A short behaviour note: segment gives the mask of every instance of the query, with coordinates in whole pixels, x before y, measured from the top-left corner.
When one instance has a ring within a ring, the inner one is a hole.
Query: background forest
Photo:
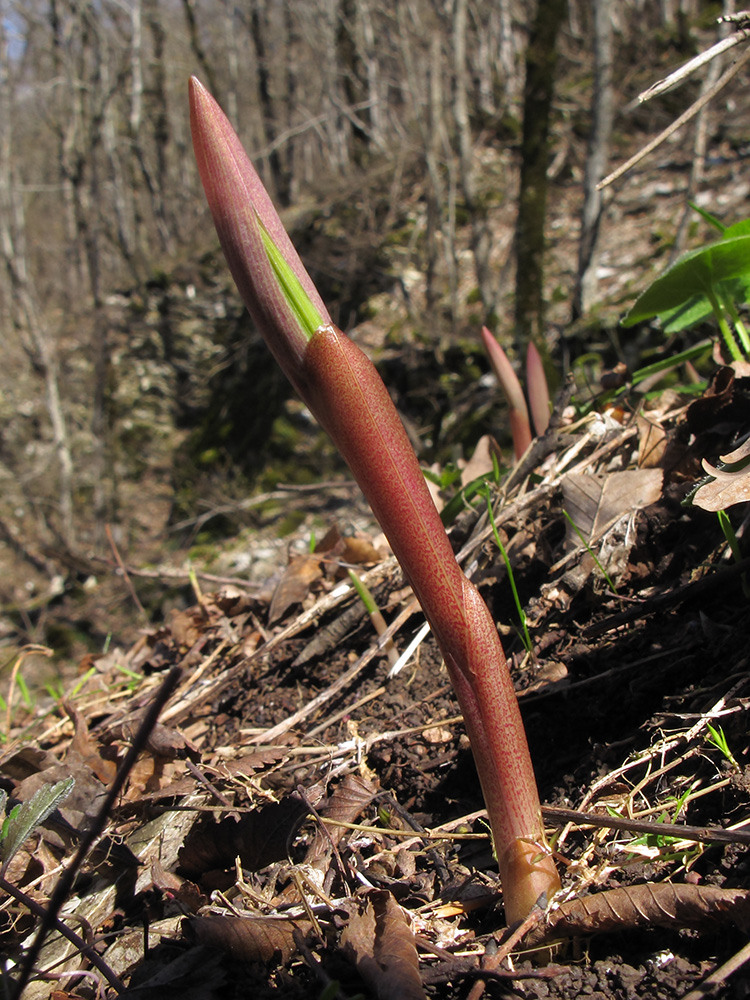
[[[746,215],[742,160],[750,142],[746,74],[741,73],[708,111],[629,179],[597,196],[595,183],[696,97],[702,80],[641,108],[632,102],[640,90],[718,37],[721,4],[686,0],[542,0],[539,7],[519,0],[95,0],[2,0],[0,26],[0,316],[2,327],[0,474],[0,634],[10,657],[23,643],[40,642],[69,657],[100,649],[133,606],[111,571],[114,547],[131,568],[172,566],[176,582],[186,582],[186,558],[223,575],[263,576],[259,538],[284,536],[300,513],[275,490],[278,483],[302,486],[346,473],[274,367],[230,283],[199,184],[188,133],[187,77],[195,72],[223,105],[256,164],[335,320],[377,359],[425,463],[460,458],[488,430],[507,441],[505,421],[480,348],[479,326],[487,322],[512,352],[533,336],[561,373],[583,355],[594,379],[602,363],[636,362],[648,341],[617,338],[616,321],[648,280],[654,260],[663,264],[698,233],[686,204],[690,196],[730,222]],[[145,616],[161,613],[167,570],[138,585]],[[231,557],[216,564],[214,544],[235,537]]]

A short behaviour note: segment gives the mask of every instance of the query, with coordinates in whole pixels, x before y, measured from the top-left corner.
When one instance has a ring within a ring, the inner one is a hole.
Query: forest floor
[[[734,564],[714,513],[681,503],[702,474],[701,459],[714,463],[748,431],[748,375],[724,369],[722,392],[713,381],[702,401],[667,391],[648,399],[624,388],[617,405],[569,424],[563,414],[510,479],[492,486],[494,520],[510,559],[533,649],[524,650],[508,576],[483,504],[467,505],[450,528],[453,547],[500,623],[536,769],[549,843],[558,861],[565,891],[546,915],[533,914],[527,936],[509,939],[476,773],[448,677],[429,633],[396,675],[344,573],[353,564],[374,593],[399,653],[418,635],[423,620],[356,487],[342,482],[286,492],[284,503],[332,527],[311,552],[309,523],[270,548],[267,583],[194,576],[192,606],[174,610],[134,640],[85,657],[64,701],[41,712],[22,705],[23,656],[8,677],[0,788],[12,801],[29,802],[40,787],[75,777],[75,788],[10,857],[6,823],[0,901],[0,968],[10,997],[36,932],[33,906],[45,908],[65,869],[60,918],[94,954],[50,927],[25,998],[115,996],[135,998],[407,998],[550,997],[637,1000],[749,996],[750,974],[742,965],[750,922],[750,757],[747,566]],[[676,162],[627,181],[610,209],[602,247],[602,292],[612,314],[620,313],[647,261],[665,252],[684,198],[690,149],[674,147]],[[745,155],[720,143],[707,175],[716,195],[706,206],[732,223],[746,214]],[[551,284],[570,292],[580,204],[563,191],[552,226]],[[115,591],[121,607],[139,590],[136,575],[122,571],[100,584],[99,615],[106,623]],[[510,254],[514,208],[509,197],[497,241]],[[158,727],[149,731],[144,718],[155,697],[166,698]],[[569,298],[551,309],[564,347]],[[82,833],[100,817],[96,844],[82,847]],[[746,518],[746,503],[730,512],[738,530]],[[466,479],[489,468],[481,451]],[[611,342],[588,347],[601,356],[617,339],[612,320]],[[547,964],[540,963],[541,943],[555,944]],[[583,546],[564,511],[588,539]],[[639,354],[636,337],[623,353]]]
[[[746,381],[728,372],[730,390],[687,406],[676,392],[661,393],[635,416],[628,404],[549,431],[495,498],[495,524],[506,545],[532,642],[531,654],[521,644],[509,583],[484,504],[465,508],[450,531],[454,549],[501,622],[564,890],[554,926],[537,913],[536,940],[560,942],[547,966],[531,960],[539,945],[518,940],[508,952],[502,901],[471,755],[445,669],[429,634],[395,677],[342,567],[356,565],[375,596],[402,653],[422,621],[401,574],[353,492],[340,487],[328,498],[343,524],[356,515],[363,528],[347,535],[334,528],[313,550],[297,550],[269,595],[234,584],[197,594],[197,602],[131,646],[93,659],[65,708],[15,735],[0,759],[0,783],[14,798],[27,802],[40,785],[75,776],[75,789],[14,855],[2,876],[41,905],[80,844],[80,832],[99,812],[105,826],[67,893],[62,919],[95,949],[109,982],[54,927],[34,965],[47,975],[26,988],[27,997],[100,996],[113,986],[125,997],[435,997],[675,998],[708,994],[691,991],[741,950],[750,926],[750,781],[747,582],[729,557],[715,514],[681,504],[707,456],[712,462],[746,421]],[[2,952],[21,963],[34,924],[25,903],[6,896],[0,912]],[[718,996],[746,997],[750,975],[741,969],[718,971]],[[148,704],[166,682],[172,686],[157,729],[139,733]],[[125,783],[103,809],[119,764]],[[562,512],[568,512],[591,541],[585,548]],[[130,747],[136,760],[125,775],[122,760]]]

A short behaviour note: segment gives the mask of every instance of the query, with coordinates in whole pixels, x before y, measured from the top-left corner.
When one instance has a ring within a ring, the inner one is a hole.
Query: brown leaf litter
[[[76,776],[75,793],[30,838],[6,874],[20,893],[0,895],[0,948],[22,965],[33,920],[22,900],[45,909],[61,873],[111,788],[119,789],[93,851],[88,849],[62,919],[79,924],[111,978],[107,987],[91,957],[52,932],[34,964],[52,978],[31,981],[26,996],[86,996],[95,975],[101,992],[144,998],[158,991],[188,996],[308,997],[339,986],[341,996],[475,998],[503,983],[525,997],[677,997],[711,973],[720,980],[735,974],[750,912],[747,825],[750,820],[750,765],[746,713],[750,706],[745,599],[715,518],[679,503],[718,456],[737,463],[736,436],[744,422],[734,375],[718,388],[721,400],[687,412],[678,397],[665,395],[629,417],[621,409],[589,416],[573,428],[558,421],[495,497],[495,524],[504,540],[533,641],[530,653],[519,642],[509,583],[484,506],[465,507],[450,533],[459,559],[480,586],[504,629],[542,793],[551,846],[564,874],[564,894],[511,937],[505,929],[478,787],[454,700],[430,637],[418,639],[422,617],[397,567],[371,535],[348,536],[338,525],[310,553],[291,558],[270,599],[231,583],[144,635],[136,646],[87,662],[90,674],[71,701],[35,724],[33,742],[10,742],[0,760],[0,785],[16,803],[62,775]],[[389,623],[387,634],[410,658],[395,676],[345,573],[355,563]],[[138,729],[166,669],[180,666],[179,679],[156,727]],[[523,954],[564,939],[588,942],[584,963],[563,949],[547,968],[531,968]],[[720,732],[731,751],[731,761],[713,735]],[[122,678],[142,677],[131,693]],[[485,468],[491,443],[475,459]]]

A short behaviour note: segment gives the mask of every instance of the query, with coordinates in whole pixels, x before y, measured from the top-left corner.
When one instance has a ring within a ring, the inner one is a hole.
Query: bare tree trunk
[[[352,155],[354,162],[360,165],[364,162],[370,142],[371,133],[369,108],[367,104],[367,95],[366,74],[356,36],[356,0],[338,0],[336,39],[336,63],[340,76],[343,95],[351,113]],[[350,109],[361,109],[355,112]]]
[[[544,327],[543,266],[549,158],[549,122],[554,90],[558,33],[566,14],[568,0],[539,0],[529,40],[526,57],[519,207],[516,231],[517,265],[515,306],[516,334],[521,345],[533,340],[543,357],[548,356]]]
[[[203,75],[206,85],[220,103],[222,103],[222,94],[217,86],[217,82],[201,40],[195,13],[195,0],[182,0],[188,31],[189,40],[191,49]]]
[[[276,142],[279,132],[277,121],[277,111],[271,95],[270,82],[269,60],[266,43],[267,27],[261,8],[262,0],[252,0],[251,12],[251,34],[255,50],[257,66],[257,88],[264,138],[268,152],[263,158],[264,164],[267,168],[264,172],[264,179],[281,207],[289,204],[289,180],[282,166],[280,154]]]
[[[684,206],[669,259],[672,264],[684,250],[690,221],[694,214],[691,204],[703,181],[705,166],[708,136],[708,125],[713,109],[710,103],[701,108],[695,120],[692,164]],[[719,56],[711,60],[707,68],[701,87],[701,97],[718,81],[724,62],[723,57]],[[723,0],[722,13],[725,17],[735,12],[735,0]],[[719,26],[719,38],[726,37],[729,32],[729,25],[725,22]]]
[[[16,185],[13,164],[13,139],[7,46],[3,28],[0,24],[0,117],[4,124],[0,134],[0,251],[11,294],[13,324],[18,332],[22,346],[32,365],[44,383],[46,404],[59,473],[59,536],[64,545],[71,551],[75,549],[75,535],[73,515],[73,465],[66,421],[61,401],[57,360],[49,332],[44,326],[36,306],[34,291],[28,267],[25,240],[26,231],[23,196]]]
[[[154,145],[155,166],[153,206],[162,245],[167,252],[171,252],[172,246],[171,234],[178,220],[173,218],[170,228],[166,201],[169,187],[167,152],[171,138],[171,133],[167,95],[165,62],[166,34],[160,18],[159,0],[143,0],[153,50],[151,63],[150,82],[148,86],[148,106],[147,119],[150,124]]]
[[[512,0],[498,0],[500,23],[499,61],[502,72],[508,103],[514,102],[518,95],[518,81],[520,75],[517,71],[514,38],[512,7]]]
[[[378,46],[376,42],[372,13],[367,0],[357,0],[357,16],[361,27],[363,43],[363,55],[367,84],[367,96],[369,108],[369,120],[373,142],[380,148],[385,148],[385,123],[384,119],[385,95],[381,93],[381,73],[378,57]]]
[[[578,273],[573,306],[574,317],[585,314],[596,297],[598,285],[597,276],[597,247],[602,206],[602,194],[596,186],[606,173],[610,138],[613,124],[614,98],[612,73],[613,55],[613,28],[611,12],[611,0],[593,0],[594,44],[594,90],[590,133],[584,179],[584,200],[579,247]]]
[[[478,203],[472,156],[472,143],[468,107],[468,70],[466,44],[467,22],[467,0],[455,0],[453,16],[453,36],[454,90],[453,110],[457,134],[459,171],[465,205],[471,224],[471,244],[477,281],[486,319],[495,307],[495,294],[492,284],[489,263],[491,240],[486,211]]]
[[[442,252],[448,283],[451,322],[455,320],[458,309],[458,280],[455,244],[456,224],[455,209],[456,187],[452,152],[449,148],[444,123],[442,40],[440,33],[435,29],[431,38],[429,72],[429,126],[426,150],[427,164],[432,191],[433,232],[439,230],[442,242]],[[442,178],[440,166],[442,160],[447,174],[445,183]],[[435,298],[433,293],[429,304],[434,306]]]
[[[230,120],[235,123],[239,122],[238,105],[238,88],[240,72],[240,67],[238,25],[238,12],[235,0],[224,0],[225,11],[223,20],[224,24],[227,68],[229,82],[226,99],[226,112]]]
[[[300,44],[300,39],[293,12],[293,0],[285,0],[284,17],[286,52],[286,97],[287,101],[286,114],[286,126],[290,133],[295,124],[296,107],[298,88],[298,78],[297,51]],[[294,202],[299,196],[299,185],[297,147],[295,140],[291,139],[288,144],[285,152],[286,170],[290,203]]]

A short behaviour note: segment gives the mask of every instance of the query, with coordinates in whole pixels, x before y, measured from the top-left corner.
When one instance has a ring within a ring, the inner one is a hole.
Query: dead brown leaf
[[[686,416],[690,431],[696,435],[713,429],[718,422],[730,420],[737,415],[738,402],[743,409],[745,405],[740,399],[741,395],[737,390],[735,373],[730,366],[722,366],[714,372],[702,397],[694,400],[688,408]]]
[[[461,470],[461,485],[464,487],[474,480],[493,471],[492,455],[502,464],[502,455],[500,447],[492,435],[485,435],[480,438],[470,459],[464,464]]]
[[[345,776],[328,801],[319,811],[323,817],[341,822],[353,823],[379,790],[372,782],[355,774],[350,774]],[[306,854],[305,863],[319,867],[322,860],[326,864],[331,852],[331,844],[337,844],[346,831],[344,827],[330,825],[324,830],[318,830]]]
[[[102,758],[99,745],[90,736],[87,725],[81,714],[74,705],[65,702],[63,706],[74,725],[75,731],[74,737],[67,751],[66,760],[69,764],[79,762],[90,768],[96,776],[103,784],[108,785],[113,781],[117,771],[117,765],[115,761]]]
[[[564,507],[574,523],[588,541],[598,540],[607,529],[625,513],[636,511],[657,501],[661,494],[663,475],[660,469],[640,469],[612,473],[602,476],[579,473],[565,475],[562,482]],[[570,524],[568,530],[568,540],[574,548],[580,546],[580,539]]]
[[[750,890],[728,889],[688,884],[649,883],[611,890],[594,895],[572,900],[562,904],[548,915],[546,924],[534,929],[526,938],[527,943],[535,946],[555,937],[573,937],[624,930],[647,926],[660,926],[701,929],[731,925],[736,925],[744,934],[750,930]]]
[[[720,469],[711,465],[704,459],[702,463],[704,469],[713,479],[699,487],[693,497],[693,503],[705,510],[714,512],[750,500],[750,438],[739,447],[726,455],[721,455],[720,460],[728,467]]]
[[[165,964],[163,959],[155,958],[146,960],[137,968],[130,981],[129,987],[118,996],[123,1000],[209,1000],[219,1000],[227,995],[226,974],[222,966],[220,955],[200,945],[196,945]]]
[[[76,837],[75,831],[96,813],[106,792],[106,787],[95,775],[90,766],[81,760],[77,754],[69,752],[69,758],[63,764],[49,752],[30,747],[23,747],[0,760],[0,773],[14,780],[13,799],[22,802],[31,798],[41,787],[74,776],[75,785],[58,810],[43,824],[44,840],[54,848],[69,848]],[[58,813],[63,823],[57,822]]]
[[[293,935],[296,930],[305,936],[311,929],[310,921],[262,917],[241,917],[207,916],[193,918],[183,924],[183,931],[200,944],[223,951],[242,961],[285,964],[297,950]]]
[[[403,911],[389,891],[368,889],[364,894],[350,901],[350,920],[341,937],[342,949],[354,963],[360,975],[379,1000],[425,1000],[420,974],[415,940]]]
[[[342,562],[361,565],[362,564],[374,564],[380,562],[382,558],[381,554],[373,545],[371,541],[365,538],[357,536],[346,536],[344,539],[344,549],[341,556]]]
[[[637,420],[639,435],[638,458],[637,463],[639,469],[655,468],[660,465],[667,448],[667,435],[663,427],[648,416],[638,415]]]
[[[311,584],[323,575],[321,564],[321,554],[308,554],[292,558],[285,570],[281,579],[274,592],[269,611],[268,622],[272,623],[282,617],[285,612],[294,604],[301,603],[307,595]]]
[[[185,611],[180,611],[173,608],[170,614],[169,627],[175,642],[179,648],[187,650],[193,647],[205,631],[206,623],[201,607],[197,606]]]

